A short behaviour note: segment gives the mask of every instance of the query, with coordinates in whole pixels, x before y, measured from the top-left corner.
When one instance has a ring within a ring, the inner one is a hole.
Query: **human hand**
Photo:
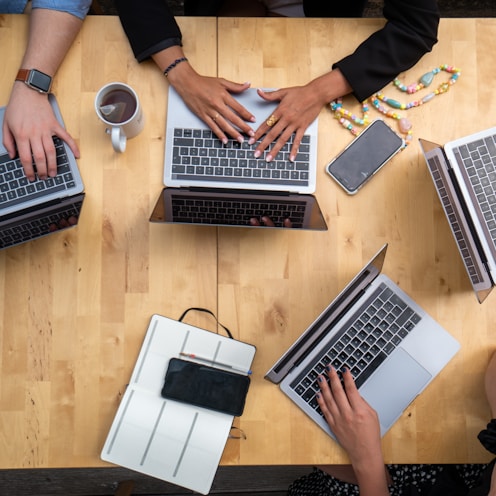
[[[357,388],[351,373],[347,368],[343,374],[344,388],[335,369],[331,368],[328,373],[329,384],[323,375],[317,377],[321,392],[317,397],[318,404],[326,420],[341,446],[345,449],[353,466],[363,463],[370,463],[371,459],[378,456],[382,459],[380,428],[377,413],[362,397]]]
[[[17,81],[14,85],[8,105],[5,112],[3,127],[3,143],[12,159],[18,155],[23,166],[26,177],[31,181],[36,179],[34,164],[39,179],[56,176],[57,171],[56,154],[52,136],[57,135],[68,144],[75,156],[79,158],[79,150],[75,141],[56,119],[46,94],[39,93],[21,83]]]
[[[251,83],[241,84],[229,81],[223,78],[201,76],[190,67],[186,68],[186,63],[181,68],[180,80],[174,78],[179,76],[179,71],[173,71],[169,77],[169,80],[190,110],[206,123],[223,143],[227,143],[228,136],[240,142],[244,141],[244,135],[253,136],[254,132],[248,122],[255,122],[255,117],[231,95],[240,93],[249,88]],[[187,76],[183,73],[188,69]]]
[[[251,218],[250,221],[250,225],[254,226],[258,226],[275,227],[275,225],[272,219],[268,216],[264,215],[260,219],[256,218]],[[288,228],[292,228],[292,224],[291,220],[289,218],[285,219],[283,223],[283,227]]]
[[[58,222],[53,222],[48,225],[48,228],[49,232],[53,232],[65,229],[77,225],[78,221],[78,217],[73,215],[66,218],[62,218],[57,221]]]
[[[255,151],[255,157],[261,156],[264,150],[274,141],[274,144],[266,157],[266,161],[271,161],[294,133],[295,138],[290,151],[290,160],[295,161],[299,146],[308,127],[316,119],[326,102],[313,90],[309,84],[305,86],[286,88],[268,92],[259,89],[258,94],[265,100],[280,103],[270,116],[267,116],[267,120],[260,124],[249,143],[253,144],[256,140],[262,139]]]

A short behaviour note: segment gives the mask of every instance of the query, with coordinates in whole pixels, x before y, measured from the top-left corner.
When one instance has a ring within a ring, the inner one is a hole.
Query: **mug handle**
[[[126,147],[126,140],[127,142],[126,136],[122,130],[122,128],[118,126],[113,126],[111,130],[111,137],[112,145],[115,151],[121,153],[125,151]]]

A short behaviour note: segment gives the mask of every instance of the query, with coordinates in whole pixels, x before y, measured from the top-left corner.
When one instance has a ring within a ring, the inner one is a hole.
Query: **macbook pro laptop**
[[[266,374],[265,378],[279,385],[283,392],[328,434],[335,438],[318,405],[316,398],[318,374],[325,374],[326,366],[331,366],[340,371],[346,366],[351,371],[360,393],[378,413],[382,436],[390,428],[416,396],[429,384],[459,350],[459,343],[391,280],[381,273],[387,249],[387,243],[290,347]]]
[[[479,302],[483,302],[494,287],[496,271],[496,127],[449,142],[443,146],[423,139],[419,140],[434,184],[450,226],[474,291]]]
[[[248,136],[242,144],[231,138],[225,146],[200,119],[190,111],[174,89],[169,87],[163,185],[167,186],[160,194],[150,220],[154,222],[213,225],[283,227],[323,230],[327,229],[322,213],[316,199],[311,193],[315,192],[317,165],[317,120],[310,125],[302,141],[295,161],[289,161],[291,139],[270,163],[265,160],[268,150],[259,159],[253,156],[256,145],[248,145]],[[278,104],[265,101],[258,96],[255,89],[249,89],[234,97],[256,116],[256,127],[269,117]]]
[[[69,147],[59,137],[54,137],[54,141],[57,158],[57,177],[42,180],[37,178],[32,182],[27,179],[19,159],[11,159],[3,145],[3,132],[0,124],[0,249],[11,247],[69,227],[75,226],[79,218],[84,198],[84,188],[75,158]],[[49,101],[59,122],[63,125],[61,114],[54,95],[50,93]],[[0,123],[3,123],[5,107],[0,107]]]

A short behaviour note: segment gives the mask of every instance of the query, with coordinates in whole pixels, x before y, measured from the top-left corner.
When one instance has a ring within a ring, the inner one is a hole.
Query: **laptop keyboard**
[[[420,321],[421,317],[402,299],[382,282],[368,300],[348,322],[329,344],[327,350],[311,364],[289,386],[314,409],[322,415],[316,399],[316,393],[319,389],[317,378],[319,374],[323,374],[327,366],[332,366],[340,372],[345,366],[349,368],[355,380],[357,387],[361,386],[365,381],[404,339]]]
[[[62,140],[57,137],[53,137],[57,159],[57,177],[42,180],[37,178],[35,181],[31,182],[26,178],[23,168],[19,159],[12,159],[7,155],[0,156],[0,209],[9,207],[24,202],[26,197],[33,198],[42,197],[52,193],[62,191],[74,187],[75,183],[68,161],[67,155],[64,148]]]
[[[34,219],[31,215],[24,223],[16,220],[11,224],[0,228],[0,249],[6,248],[21,243],[32,240],[55,231],[64,229],[65,227],[60,227],[62,221],[69,221],[75,218],[67,227],[71,227],[76,224],[82,205],[82,200],[75,203],[71,203],[64,207],[59,207],[56,212],[52,212],[38,215]]]
[[[247,139],[242,143],[232,139],[225,145],[215,136],[211,130],[178,128],[174,130],[172,174],[173,179],[233,182],[251,184],[263,184],[280,185],[301,187],[309,185],[309,179],[310,135],[304,135],[294,162],[289,161],[289,156],[294,136],[284,146],[278,154],[271,162],[267,163],[264,159],[269,152],[267,149],[259,158],[254,158],[254,151],[259,142],[249,145]]]
[[[437,156],[434,156],[428,159],[428,164],[434,180],[436,184],[436,188],[439,194],[441,202],[445,211],[454,234],[455,239],[465,264],[469,276],[473,284],[478,284],[484,280],[473,257],[469,246],[466,241],[466,235],[464,230],[462,221],[459,217],[457,209],[453,208],[452,202],[448,192],[450,188],[446,185],[441,171],[441,165]]]
[[[265,215],[271,218],[275,226],[283,226],[286,219],[290,219],[292,228],[302,228],[303,224],[306,202],[290,201],[284,202],[284,200],[276,201],[272,200],[254,201],[233,198],[225,199],[216,198],[200,200],[177,196],[172,199],[173,221],[178,222],[205,224],[218,224],[238,226],[243,225],[250,225],[250,219],[254,218],[259,219]]]
[[[458,147],[455,151],[455,155],[459,164],[465,168],[469,177],[473,193],[475,196],[482,212],[482,216],[479,217],[482,223],[486,225],[491,238],[493,242],[493,247],[496,247],[496,141],[496,136],[492,136],[472,142],[472,143]]]

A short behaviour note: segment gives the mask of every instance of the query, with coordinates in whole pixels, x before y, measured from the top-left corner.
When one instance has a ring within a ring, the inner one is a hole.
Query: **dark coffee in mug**
[[[137,103],[134,96],[126,90],[120,89],[115,89],[108,92],[102,99],[100,105],[100,111],[102,115],[108,122],[115,123],[123,123],[130,119],[134,114],[137,107]]]

